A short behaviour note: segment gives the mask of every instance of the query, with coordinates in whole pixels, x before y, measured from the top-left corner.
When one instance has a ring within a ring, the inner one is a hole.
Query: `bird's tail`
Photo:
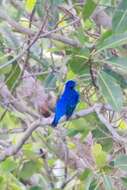
[[[55,117],[51,125],[51,126],[55,128],[57,126],[58,122],[57,118]]]

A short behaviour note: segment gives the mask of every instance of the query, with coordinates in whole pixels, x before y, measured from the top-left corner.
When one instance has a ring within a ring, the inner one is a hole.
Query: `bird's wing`
[[[74,94],[70,95],[67,106],[66,107],[66,116],[68,120],[69,118],[73,113],[74,109],[75,109],[77,104],[79,100],[79,95],[75,90]]]
[[[79,100],[79,93],[77,91],[73,91],[72,95],[71,93],[68,100],[69,105],[73,107],[73,106],[77,105],[77,104]]]
[[[66,111],[66,103],[65,99],[61,97],[62,98],[58,99],[55,110],[55,116],[53,122],[52,121],[52,126],[54,126],[55,127],[58,123],[61,117],[65,115]]]
[[[65,114],[66,108],[66,101],[62,98],[60,98],[57,103],[56,105],[55,112],[57,114],[61,116]]]

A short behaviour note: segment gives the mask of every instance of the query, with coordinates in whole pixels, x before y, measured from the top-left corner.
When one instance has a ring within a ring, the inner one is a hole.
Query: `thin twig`
[[[42,149],[40,149],[41,153],[42,153],[41,158],[42,158],[44,163],[44,168],[45,168],[49,181],[51,190],[52,189],[54,189],[55,185],[54,187],[53,178],[53,177],[51,173],[51,169],[49,167],[45,153],[44,154]]]
[[[31,135],[33,131],[34,131],[40,126],[41,126],[45,127],[50,125],[52,121],[52,117],[48,117],[50,118],[40,118],[38,119],[29,126],[26,131],[25,131],[23,136],[16,145],[12,147],[8,150],[5,149],[5,151],[0,157],[0,161],[4,160],[8,157],[16,154],[22,147]],[[71,120],[77,119],[85,116],[91,113],[92,113],[96,112],[98,117],[100,120],[106,127],[112,135],[112,138],[116,141],[122,143],[127,143],[127,139],[121,136],[117,133],[113,127],[104,117],[101,113],[100,111],[104,105],[102,104],[95,104],[95,105],[90,107],[90,108],[82,110],[78,112],[74,113],[70,119]],[[65,121],[65,118],[63,118],[60,122],[60,123]]]
[[[68,182],[69,184],[74,178],[78,176],[78,173],[75,173],[74,175],[69,178],[61,185],[61,189],[64,189],[67,184],[68,186]]]

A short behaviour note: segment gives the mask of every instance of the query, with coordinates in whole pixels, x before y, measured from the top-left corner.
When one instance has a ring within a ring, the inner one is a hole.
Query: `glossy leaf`
[[[84,65],[84,60],[85,59],[81,58],[72,57],[68,62],[68,64],[73,72],[76,73],[77,73],[81,72]],[[77,68],[77,66],[78,66],[78,67]]]
[[[102,41],[97,43],[96,48],[97,48],[97,52],[104,50],[108,48],[115,48],[120,46],[124,44],[126,44],[127,40],[127,32],[124,33],[116,34],[111,35],[110,37],[106,38]]]
[[[94,177],[93,174],[94,173],[89,173],[87,177],[86,177],[84,181],[84,185],[85,189],[84,187],[85,190],[90,190],[90,187]]]
[[[100,45],[107,39],[111,36],[112,36],[113,33],[112,30],[108,30],[103,33],[102,34],[98,40],[97,42],[97,46]]]
[[[105,190],[113,190],[112,181],[111,183],[111,178],[107,175],[103,175],[103,182]]]
[[[84,21],[89,18],[95,9],[97,5],[98,4],[94,1],[96,0],[86,0],[86,1],[83,7],[82,13]]]
[[[127,1],[123,0],[122,0],[115,12],[115,13],[112,20],[112,25],[113,31],[121,33],[121,32],[125,32],[127,29],[126,24],[127,26]]]
[[[85,59],[77,56],[78,57],[74,56],[68,61],[68,64],[73,72],[76,74],[82,74],[89,73],[89,67],[87,63],[85,63]]]
[[[122,89],[126,89],[127,87],[127,80],[125,76],[121,73],[119,73],[117,69],[117,71],[115,70],[110,69],[112,68],[104,68],[104,70],[107,74],[108,72],[108,76],[109,75],[115,79],[117,83],[121,86]]]
[[[127,72],[127,57],[114,57],[112,58],[111,58],[104,60],[105,63],[110,65],[116,68],[117,69],[119,69],[124,72]]]
[[[103,71],[99,73],[98,82],[99,88],[105,100],[111,105],[114,110],[118,111],[122,108],[123,102],[123,97],[121,89],[119,84],[115,82],[117,81],[116,80],[108,74],[105,72]]]
[[[122,170],[127,171],[127,155],[118,155],[114,161],[114,167],[118,168]]]

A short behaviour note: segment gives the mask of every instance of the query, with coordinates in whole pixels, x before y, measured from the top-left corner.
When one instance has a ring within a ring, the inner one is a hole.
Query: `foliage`
[[[74,0],[24,0],[20,1],[10,0],[1,0],[0,3],[0,152],[0,189],[5,190],[36,190],[49,189],[58,190],[62,189],[69,190],[104,190],[125,190],[127,187],[127,179],[126,175],[127,167],[127,149],[126,145],[127,127],[127,57],[127,1],[123,0],[86,0],[82,1]],[[70,79],[74,79],[78,83],[77,88],[80,94],[80,100],[77,109],[79,115],[75,115],[71,120],[65,122],[65,124],[61,121],[56,129],[52,129],[50,125],[57,97],[62,93],[65,82]]]

